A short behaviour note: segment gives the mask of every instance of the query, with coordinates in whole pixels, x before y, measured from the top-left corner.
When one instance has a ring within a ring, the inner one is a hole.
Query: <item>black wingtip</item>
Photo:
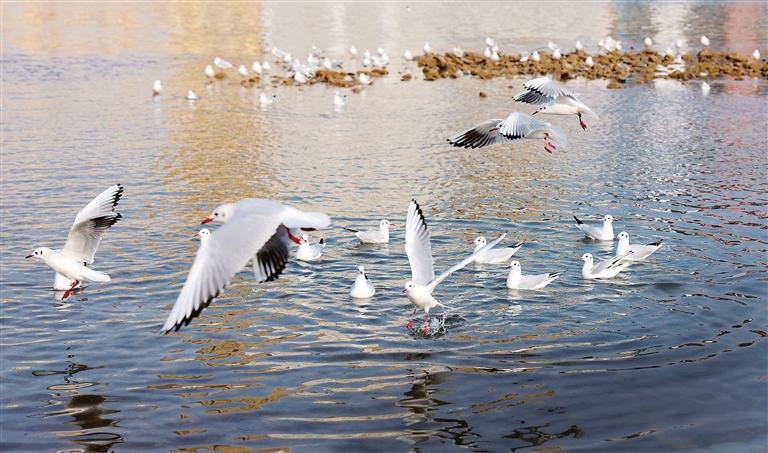
[[[359,231],[351,228],[345,227],[343,227],[343,229],[351,232],[356,233]]]
[[[325,244],[324,238],[321,238],[319,242],[321,244]]]
[[[649,245],[658,247],[659,246],[662,244],[663,240],[659,240],[657,241],[649,244]]]
[[[559,276],[564,272],[556,272],[554,273],[550,273],[548,274],[550,278],[560,277]]]
[[[582,225],[584,223],[574,215],[573,217],[577,223],[578,225]]]
[[[510,247],[513,248],[518,248],[523,246],[525,242],[526,241],[522,241],[517,243]]]

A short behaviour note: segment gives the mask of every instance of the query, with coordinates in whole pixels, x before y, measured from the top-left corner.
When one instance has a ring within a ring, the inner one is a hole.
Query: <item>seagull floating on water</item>
[[[160,80],[155,80],[153,86],[153,96],[156,96],[161,94],[162,89],[162,85]]]
[[[245,199],[234,203],[223,204],[216,208],[202,223],[218,222],[223,224],[200,246],[186,281],[162,329],[163,333],[178,329],[199,315],[228,284],[231,280],[249,261],[253,262],[254,275],[257,282],[271,281],[277,279],[284,269],[289,258],[289,246],[291,242],[300,243],[300,239],[292,233],[291,229],[311,229],[324,228],[330,225],[331,219],[322,212],[305,212],[267,199]]]
[[[310,244],[307,236],[301,233],[300,238],[300,244],[296,251],[295,256],[297,260],[306,261],[313,261],[318,260],[321,256],[326,244],[323,238],[320,239],[319,243],[315,244]]]
[[[605,215],[603,219],[603,223],[599,226],[587,224],[582,221],[575,216],[573,217],[577,223],[577,227],[589,238],[600,241],[614,241],[614,235],[612,223],[613,223],[614,219],[611,215]]]
[[[473,242],[475,246],[474,252],[478,253],[475,262],[481,264],[495,264],[506,263],[520,248],[525,242],[519,242],[511,246],[503,248],[487,248],[487,239],[483,236],[478,236]]]
[[[389,231],[392,226],[387,219],[381,219],[378,230],[371,230],[361,231],[345,227],[346,231],[354,232],[356,237],[363,243],[389,243]]]
[[[352,287],[349,292],[349,295],[353,298],[361,298],[359,299],[371,298],[375,293],[375,288],[368,278],[364,266],[358,266],[356,279]]]
[[[604,279],[613,278],[631,264],[627,259],[627,255],[616,256],[607,259],[597,264],[593,264],[593,256],[589,253],[587,253],[581,256],[584,263],[582,269],[582,275],[584,279]]]
[[[562,272],[551,273],[532,275],[522,275],[521,264],[517,261],[512,261],[509,266],[510,270],[507,278],[506,285],[508,289],[529,290],[541,289],[545,287],[560,276]]]
[[[662,245],[662,240],[657,241],[646,245],[638,244],[630,244],[629,240],[629,236],[627,232],[622,231],[617,235],[618,241],[616,249],[616,255],[627,255],[626,261],[642,261],[659,249]]]
[[[550,153],[559,148],[567,147],[567,137],[562,129],[547,122],[541,121],[529,115],[518,112],[513,112],[505,119],[491,119],[479,124],[472,128],[458,133],[446,139],[452,146],[467,148],[478,148],[512,142],[522,139],[544,139],[544,150]]]
[[[450,275],[474,261],[483,249],[474,253],[439,276],[435,278],[429,231],[423,213],[415,199],[409,203],[406,223],[405,244],[405,250],[410,263],[412,278],[406,283],[403,291],[414,306],[414,310],[409,321],[406,326],[410,330],[413,326],[413,319],[416,315],[417,309],[423,309],[425,314],[425,323],[421,329],[424,334],[429,334],[429,310],[437,306],[447,309],[447,307],[436,300],[432,294],[437,285]],[[506,236],[506,232],[485,247],[489,249],[499,243]]]
[[[582,114],[587,113],[596,118],[599,116],[587,106],[576,98],[572,92],[560,84],[548,77],[544,76],[529,81],[524,84],[524,90],[514,96],[513,100],[540,106],[536,113],[563,115],[567,115],[576,114],[579,119],[580,126],[586,131],[588,125],[584,122]]]
[[[61,250],[53,250],[47,247],[36,248],[32,253],[24,258],[31,258],[40,259],[57,272],[54,283],[54,290],[65,290],[62,300],[68,298],[72,290],[86,281],[101,282],[110,282],[110,276],[102,272],[96,271],[88,267],[94,262],[96,252],[103,236],[108,229],[121,219],[121,215],[114,210],[123,194],[123,185],[117,184],[105,190],[86,205],[76,216],[64,246]]]
[[[349,50],[350,55],[355,56],[356,56],[358,52],[356,47],[354,46],[350,46]]]

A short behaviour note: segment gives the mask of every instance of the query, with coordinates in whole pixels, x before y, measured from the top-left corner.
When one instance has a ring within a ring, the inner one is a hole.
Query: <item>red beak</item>
[[[209,217],[205,217],[201,222],[201,224],[207,224],[213,221],[213,218]]]

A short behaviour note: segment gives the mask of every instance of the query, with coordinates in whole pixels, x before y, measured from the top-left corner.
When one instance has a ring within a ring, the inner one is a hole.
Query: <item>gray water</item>
[[[716,48],[767,52],[765,3],[522,5],[293,4],[173,5],[125,4],[3,4],[1,216],[2,252],[0,449],[4,451],[277,451],[502,451],[764,451],[768,442],[768,323],[766,275],[767,88],[765,80],[711,80],[712,92],[704,97],[697,83],[668,82],[607,91],[604,81],[571,81],[567,84],[602,116],[584,133],[575,118],[548,117],[569,132],[570,148],[549,155],[537,141],[474,151],[452,149],[443,143],[446,136],[485,119],[530,109],[510,101],[525,80],[453,80],[400,82],[399,72],[410,69],[399,57],[407,46],[417,54],[426,40],[442,52],[456,46],[480,51],[485,34],[497,37],[502,50],[543,46],[551,39],[568,48],[577,38],[590,45],[609,33],[636,47],[650,33],[662,49],[682,38],[693,48],[704,33]],[[186,277],[198,245],[192,238],[201,219],[219,203],[260,196],[331,214],[334,226],[322,233],[329,245],[318,263],[291,262],[278,282],[257,285],[247,270],[191,325],[167,337],[157,334]],[[404,329],[412,307],[400,290],[410,273],[403,247],[404,216],[411,196],[425,209],[438,273],[465,257],[475,236],[509,233],[508,242],[527,241],[517,255],[526,273],[564,271],[562,278],[536,293],[506,291],[504,266],[471,266],[447,279],[434,294],[452,308],[440,333],[425,339]],[[244,88],[233,76],[206,87],[202,69],[215,55],[248,64],[274,44],[304,58],[312,43],[341,58],[349,47],[389,50],[393,72],[335,111],[328,86],[266,88],[279,99],[269,110],[258,107],[259,88]],[[120,182],[126,189],[118,209],[125,218],[107,233],[93,267],[111,274],[112,283],[91,285],[65,302],[55,301],[50,268],[23,259],[35,246],[61,247],[76,211],[107,186]],[[610,212],[635,242],[665,241],[659,252],[609,282],[587,282],[580,277],[581,253],[610,256],[610,247],[582,240],[571,215],[594,219]],[[389,246],[361,246],[343,227],[374,227],[382,217],[396,224]],[[371,301],[351,301],[346,293],[361,263],[378,289]],[[563,9],[549,27],[512,18],[550,15],[553,8]],[[164,82],[164,94],[152,99],[150,88],[156,77]],[[202,99],[190,105],[182,96],[192,87]]]

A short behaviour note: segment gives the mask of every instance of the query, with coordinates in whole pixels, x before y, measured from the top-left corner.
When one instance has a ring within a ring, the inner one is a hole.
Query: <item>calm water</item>
[[[763,451],[768,441],[768,343],[759,333],[768,329],[766,272],[768,179],[766,81],[713,80],[710,96],[703,97],[697,84],[669,83],[606,91],[604,81],[568,83],[603,117],[582,133],[575,118],[550,118],[568,130],[571,148],[548,156],[537,142],[470,152],[448,148],[443,138],[462,128],[518,108],[509,99],[524,80],[400,82],[402,49],[419,50],[428,39],[436,50],[480,49],[486,33],[496,37],[503,50],[541,46],[551,39],[566,47],[577,39],[592,44],[609,33],[635,45],[651,34],[663,49],[679,38],[693,45],[704,32],[717,48],[768,53],[765,3],[648,5],[600,3],[566,7],[553,28],[509,18],[549,14],[554,5],[434,5],[416,4],[317,5],[265,4],[152,6],[148,5],[66,4],[3,5],[1,225],[2,338],[0,450],[7,451],[263,450],[442,451]],[[166,337],[157,334],[183,283],[198,245],[191,238],[201,218],[220,202],[260,196],[330,213],[334,219],[323,260],[312,265],[292,262],[279,282],[257,286],[247,271],[191,326]],[[427,339],[410,335],[404,327],[411,306],[400,290],[410,271],[402,248],[405,211],[411,196],[421,201],[433,232],[433,251],[438,272],[465,256],[475,235],[509,232],[509,241],[528,240],[517,256],[526,272],[566,271],[549,289],[534,293],[507,292],[504,266],[470,266],[438,287],[437,299],[454,307],[440,335]],[[383,46],[393,59],[392,73],[334,111],[331,87],[277,88],[278,102],[268,110],[258,108],[258,88],[241,88],[233,76],[205,88],[201,68],[215,56],[249,63],[274,44],[304,57],[312,43],[341,58],[352,42],[361,50]],[[22,258],[35,246],[60,247],[77,209],[116,181],[127,187],[119,210],[125,217],[103,241],[95,267],[113,275],[111,284],[94,284],[62,304],[53,298],[50,269]],[[637,242],[666,241],[659,253],[611,282],[585,282],[580,277],[581,253],[609,256],[610,249],[581,240],[570,216],[595,218],[607,212],[617,217],[616,231],[626,230]],[[372,226],[385,217],[398,224],[389,247],[363,247],[340,227]],[[355,302],[346,296],[359,264],[364,264],[379,292],[368,302]],[[162,96],[152,99],[149,88],[157,77],[166,85]],[[192,87],[202,98],[193,105],[181,98]]]

